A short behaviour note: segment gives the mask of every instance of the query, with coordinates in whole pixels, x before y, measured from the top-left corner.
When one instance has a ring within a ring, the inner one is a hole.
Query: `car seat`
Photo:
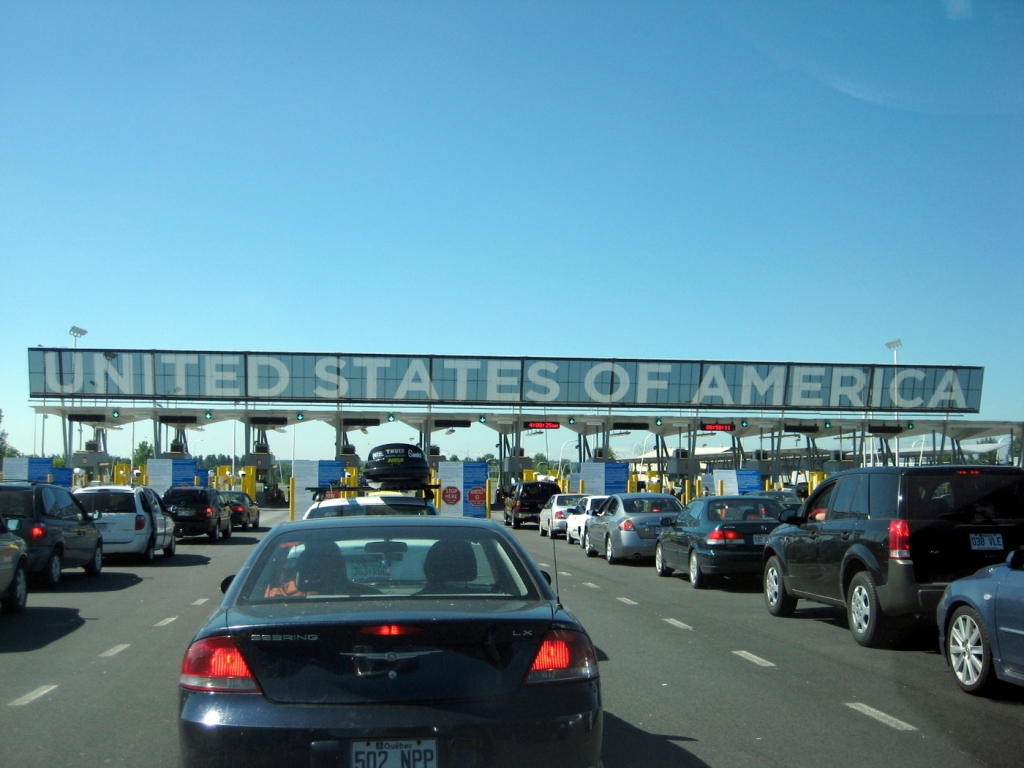
[[[433,544],[427,553],[423,567],[426,583],[420,594],[445,593],[464,591],[468,583],[477,578],[477,566],[476,557],[470,542],[460,539],[441,539]]]

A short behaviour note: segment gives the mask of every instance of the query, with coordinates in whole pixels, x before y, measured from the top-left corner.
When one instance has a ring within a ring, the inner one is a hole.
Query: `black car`
[[[517,483],[505,500],[504,523],[518,529],[522,523],[527,522],[539,523],[541,508],[545,505],[552,495],[562,492],[560,487],[556,483],[544,481],[527,481]]]
[[[600,764],[603,722],[596,652],[583,627],[563,608],[541,573],[513,537],[492,521],[463,518],[411,517],[344,517],[279,525],[260,542],[234,579],[225,580],[223,602],[196,635],[183,659],[180,681],[179,738],[182,768],[235,766],[416,766],[420,768],[548,766],[592,768]]]
[[[218,491],[207,487],[185,486],[173,486],[164,493],[163,500],[175,522],[175,532],[178,537],[207,535],[212,542],[216,542],[218,538],[229,539],[232,533],[231,509]]]
[[[250,526],[255,529],[259,529],[260,508],[245,492],[237,491],[221,491],[220,495],[228,504],[231,511],[231,521],[233,526],[239,527],[244,531],[248,530]]]
[[[792,615],[799,597],[846,608],[851,632],[858,643],[869,646],[885,645],[916,618],[934,624],[936,607],[948,584],[985,566],[1004,562],[1008,552],[1024,545],[1024,469],[1016,467],[944,466],[865,468],[838,473],[817,487],[798,512],[785,512],[782,525],[774,531],[764,551],[764,595],[768,610],[775,616]]]
[[[103,563],[103,540],[92,517],[66,488],[52,484],[24,481],[0,481],[0,513],[8,522],[9,527],[27,543],[28,573],[38,575],[46,586],[55,587],[59,583],[63,568],[81,566],[89,575],[100,575]]]
[[[763,569],[762,554],[770,533],[777,526],[784,509],[778,502],[770,498],[746,495],[731,497],[704,497],[693,500],[674,520],[664,520],[655,553],[655,569],[659,576],[667,576],[679,569],[687,569],[692,587],[699,589],[710,586],[712,578],[721,575],[760,575]]]

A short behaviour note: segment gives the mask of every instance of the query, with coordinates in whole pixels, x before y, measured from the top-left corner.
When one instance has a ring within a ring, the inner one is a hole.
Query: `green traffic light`
[[[909,430],[913,430],[915,426],[913,422],[911,422],[907,424],[907,429]]]
[[[204,418],[208,420],[212,419],[212,414],[209,410],[205,412]]]
[[[303,413],[299,412],[296,417],[298,421],[302,421],[305,418]]]
[[[746,420],[742,420],[741,423],[741,427],[747,427],[749,424],[750,423]]]
[[[656,426],[660,426],[663,424],[663,420],[661,418],[657,418],[655,421]]]
[[[479,418],[479,422],[482,423],[486,423],[487,419],[487,417],[483,415],[482,414]]]
[[[389,413],[387,418],[388,422],[394,422],[395,420],[395,415],[392,411],[392,413]]]
[[[572,417],[570,417],[568,421],[568,422],[570,425],[574,425],[576,423],[576,419]]]
[[[120,414],[118,410],[114,410],[112,413],[112,417],[115,419],[119,418]]]
[[[830,421],[826,421],[823,426],[827,429],[829,429],[833,426],[832,425]]]

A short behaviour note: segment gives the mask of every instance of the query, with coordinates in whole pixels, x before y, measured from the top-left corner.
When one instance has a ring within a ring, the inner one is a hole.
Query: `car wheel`
[[[252,529],[255,531],[259,530],[260,526],[260,517],[258,512],[255,519],[252,523]]]
[[[947,656],[957,683],[962,690],[970,694],[981,694],[993,686],[995,679],[992,669],[991,648],[983,622],[977,612],[969,606],[961,606],[954,611],[948,627],[946,637]]]
[[[543,522],[541,520],[538,524],[538,528],[540,536],[545,538],[548,534],[548,533],[543,526]]]
[[[46,564],[42,572],[43,580],[47,587],[54,588],[59,584],[61,578],[63,565],[62,560],[62,555],[58,550],[54,550]]]
[[[18,563],[14,576],[4,596],[0,598],[0,606],[5,612],[12,613],[18,613],[24,610],[27,602],[27,595],[28,589],[26,569],[24,563]]]
[[[709,577],[701,571],[697,556],[696,550],[691,550],[689,557],[689,574],[691,586],[696,589],[706,589],[709,585]]]
[[[155,559],[155,540],[151,538],[148,542],[145,551],[140,556],[141,560],[146,563],[152,563]]]
[[[619,558],[614,555],[612,540],[610,536],[607,536],[605,542],[605,559],[610,564],[615,564],[618,562]]]
[[[225,527],[221,533],[221,537],[224,542],[230,539],[232,535],[232,527],[230,517],[228,517],[226,523],[227,523]]]
[[[176,553],[176,541],[173,535],[167,547],[162,550],[165,557],[173,557]]]
[[[220,535],[220,530],[215,523],[212,530],[208,531],[207,534],[208,538],[211,543],[216,543]]]
[[[588,557],[596,557],[599,553],[592,545],[590,538],[589,531],[584,532],[583,544],[582,545]]]
[[[574,544],[575,542],[574,538],[571,535],[571,533],[567,526],[565,537],[566,543],[570,545]]]
[[[87,574],[91,576],[99,576],[102,570],[103,562],[102,542],[98,542],[96,546],[92,557],[89,563],[84,566],[84,569]]]
[[[249,529],[250,525],[249,513],[246,512],[241,524],[241,530],[246,531]]]
[[[511,521],[511,527],[514,529],[518,529],[521,527],[521,523],[513,514]]]
[[[891,633],[891,620],[881,611],[874,582],[870,574],[864,570],[856,574],[852,579],[847,597],[847,611],[849,627],[854,638],[860,645],[868,647],[883,647],[889,642]]]
[[[787,593],[781,572],[780,561],[773,555],[766,564],[763,580],[763,591],[767,610],[773,615],[779,617],[791,616],[796,607],[797,599]]]
[[[674,569],[670,568],[665,565],[662,545],[660,542],[656,545],[655,558],[655,569],[658,576],[664,577],[669,576],[673,573]]]

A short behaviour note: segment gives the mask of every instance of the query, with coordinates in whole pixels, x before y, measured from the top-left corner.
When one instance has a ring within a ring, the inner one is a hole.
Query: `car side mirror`
[[[671,527],[675,522],[675,518],[669,517],[663,517],[661,520],[661,525],[665,527]]]
[[[223,579],[220,585],[220,589],[222,593],[226,593],[228,589],[232,583],[235,577],[234,573],[233,575],[228,576]]]
[[[801,519],[798,511],[790,510],[785,510],[779,518],[781,524],[799,524]]]
[[[83,518],[85,522],[91,522],[95,519],[95,515],[92,513],[87,512],[83,513]]]
[[[6,521],[6,530],[11,532],[15,532],[22,529],[22,520],[18,518],[11,518]]]
[[[1006,560],[1006,562],[1010,569],[1017,570],[1024,570],[1024,550],[1019,549],[1010,552]]]
[[[541,571],[541,573],[544,578],[548,584],[549,585],[551,585],[552,581],[551,574],[546,571]]]

